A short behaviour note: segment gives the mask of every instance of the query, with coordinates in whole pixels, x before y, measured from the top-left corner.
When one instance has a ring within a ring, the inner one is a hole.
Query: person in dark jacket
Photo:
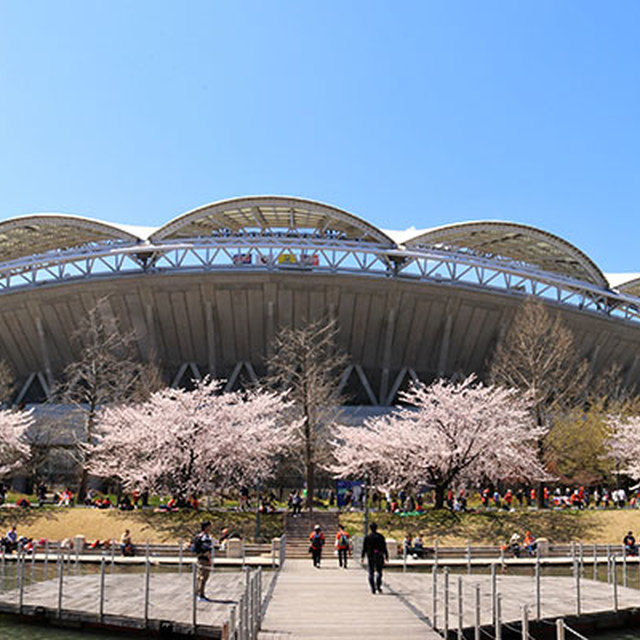
[[[365,537],[362,549],[362,560],[367,556],[368,574],[368,580],[372,593],[381,592],[382,582],[382,574],[385,561],[389,557],[385,539],[383,535],[377,532],[377,523],[371,523],[370,528],[370,533]]]

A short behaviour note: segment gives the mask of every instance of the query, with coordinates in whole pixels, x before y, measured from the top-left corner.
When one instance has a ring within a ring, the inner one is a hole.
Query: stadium
[[[71,215],[38,213],[0,222],[0,356],[10,363],[18,379],[16,402],[37,402],[46,399],[57,376],[78,353],[71,336],[88,309],[98,304],[102,317],[134,335],[139,359],[157,359],[169,383],[177,386],[208,374],[224,378],[229,389],[257,379],[264,373],[272,339],[280,326],[296,326],[326,316],[337,319],[340,343],[350,358],[339,383],[356,405],[390,406],[409,381],[476,372],[483,377],[491,352],[525,296],[535,296],[561,313],[596,374],[617,362],[622,368],[626,385],[635,386],[640,380],[640,279],[611,283],[594,261],[570,243],[543,230],[515,223],[491,221],[464,222],[418,231],[385,231],[359,217],[330,205],[296,197],[262,196],[229,199],[197,208],[153,229],[107,223]]]

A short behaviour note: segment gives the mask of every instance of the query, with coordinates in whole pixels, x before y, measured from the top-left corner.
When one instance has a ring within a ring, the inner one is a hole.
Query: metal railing
[[[168,568],[160,566],[147,554],[142,565],[130,566],[114,564],[114,554],[103,549],[99,564],[86,564],[79,561],[80,554],[57,543],[38,558],[21,547],[11,556],[3,549],[0,555],[0,612],[37,617],[42,620],[56,620],[62,627],[69,621],[85,621],[98,627],[102,625],[122,629],[146,629],[156,632],[170,628],[183,634],[196,636],[199,629],[218,630],[237,640],[255,640],[260,627],[262,612],[262,570],[246,568],[235,572],[216,573],[207,583],[207,589],[213,597],[201,603],[198,594],[198,565],[192,562],[190,571],[185,571],[182,564]],[[213,572],[215,566],[213,560],[207,571]]]
[[[487,574],[484,564],[473,569],[478,573],[471,574],[470,567],[462,563],[446,566],[442,548],[438,548],[429,574],[414,573],[407,575],[406,554],[402,563],[403,573],[389,572],[387,577],[392,589],[401,590],[405,598],[430,621],[433,628],[446,638],[455,634],[458,638],[469,637],[471,631],[476,640],[482,637],[501,638],[504,630],[520,634],[523,639],[530,638],[529,629],[530,619],[542,624],[557,619],[559,615],[580,617],[586,614],[617,612],[630,607],[635,609],[640,588],[640,563],[637,557],[630,559],[622,545],[600,545],[591,547],[595,555],[587,555],[585,545],[576,543],[568,546],[570,553],[564,566],[545,564],[539,553],[533,560],[533,565],[513,567],[500,561],[492,561]],[[597,552],[606,552],[604,560]]]
[[[297,236],[247,236],[199,238],[145,245],[99,245],[27,257],[0,264],[0,293],[49,284],[130,274],[218,271],[254,272],[259,271],[286,271],[360,275],[481,288],[518,295],[531,295],[579,309],[631,321],[640,321],[640,300],[634,296],[622,294],[599,285],[543,271],[532,266],[506,260],[493,260],[462,252],[441,251],[434,249],[404,249],[376,243]]]

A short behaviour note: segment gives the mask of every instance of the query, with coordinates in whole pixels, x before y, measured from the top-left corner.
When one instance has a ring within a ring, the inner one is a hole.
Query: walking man
[[[206,602],[211,600],[205,596],[205,586],[210,574],[213,544],[210,535],[210,530],[211,524],[208,520],[201,523],[201,530],[194,538],[192,542],[192,550],[197,557],[197,574],[196,585],[198,600]]]
[[[339,565],[340,567],[347,568],[347,558],[351,551],[350,537],[348,533],[341,524],[338,524],[338,529],[336,536],[335,546],[337,550]]]
[[[313,566],[319,568],[320,568],[322,549],[325,543],[325,537],[320,526],[316,524],[309,537],[310,543],[309,551],[311,552],[313,561]]]
[[[365,537],[362,550],[362,561],[367,555],[368,573],[368,580],[372,593],[381,592],[382,582],[382,574],[385,560],[388,560],[388,552],[385,539],[383,535],[377,532],[377,523],[370,523],[370,533]]]

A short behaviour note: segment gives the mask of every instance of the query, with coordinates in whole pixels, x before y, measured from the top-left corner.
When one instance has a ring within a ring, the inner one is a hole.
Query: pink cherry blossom
[[[25,441],[25,431],[33,424],[34,420],[30,411],[0,410],[0,476],[4,476],[16,470],[29,456],[29,448]]]
[[[284,418],[285,411],[291,407],[283,394],[259,391],[220,393],[221,381],[205,379],[192,391],[165,389],[155,392],[145,403],[105,408],[99,415],[98,428],[102,435],[91,447],[91,472],[97,475],[120,478],[126,488],[143,487],[181,497],[218,488],[239,487],[268,479],[274,473],[277,456],[292,444],[294,425],[288,424]]]
[[[438,380],[431,385],[417,384],[401,395],[401,401],[409,406],[399,407],[390,415],[369,420],[363,428],[342,426],[336,429],[335,463],[330,469],[335,475],[345,477],[363,477],[367,473],[375,485],[388,488],[434,486],[436,490],[436,506],[442,507],[445,489],[454,485],[475,484],[488,480],[509,479],[538,479],[546,475],[537,457],[535,443],[543,435],[532,419],[529,402],[516,390],[481,384],[472,376],[459,383]]]

